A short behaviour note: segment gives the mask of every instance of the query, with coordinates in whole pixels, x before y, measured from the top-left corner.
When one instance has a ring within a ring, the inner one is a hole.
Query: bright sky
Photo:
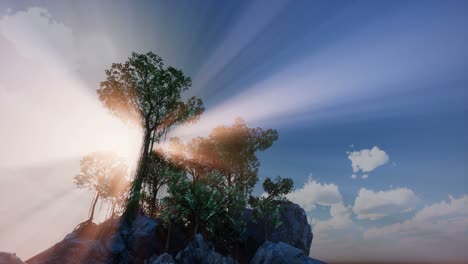
[[[0,140],[0,250],[16,252],[25,259],[54,244],[86,218],[92,194],[74,189],[72,177],[79,172],[79,159],[93,150],[115,150],[130,160],[138,153],[138,132],[125,126],[102,109],[95,92],[111,63],[125,60],[133,52],[153,51],[161,55],[167,64],[180,68],[193,80],[192,94],[203,98],[207,111],[198,124],[173,130],[172,135],[188,138],[207,133],[213,126],[229,123],[241,115],[250,125],[277,129],[281,137],[271,149],[261,155],[261,177],[280,175],[294,179],[296,190],[289,198],[306,209],[314,234],[311,256],[328,261],[343,260],[468,260],[468,74],[468,2],[460,1],[299,1],[163,1],[159,2],[97,1],[6,1],[0,3]]]

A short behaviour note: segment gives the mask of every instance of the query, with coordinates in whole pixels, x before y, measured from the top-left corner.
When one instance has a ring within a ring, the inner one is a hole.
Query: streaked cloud
[[[365,238],[381,238],[393,236],[404,237],[407,239],[418,238],[431,239],[431,235],[433,239],[435,239],[440,236],[448,237],[459,234],[466,234],[468,231],[468,195],[464,195],[459,198],[455,198],[449,195],[449,201],[443,201],[426,206],[415,214],[411,219],[398,223],[382,227],[369,229],[365,233]]]

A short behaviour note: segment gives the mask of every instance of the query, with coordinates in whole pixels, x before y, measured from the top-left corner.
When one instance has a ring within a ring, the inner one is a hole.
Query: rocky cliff
[[[172,231],[171,251],[165,252],[166,233],[160,221],[139,214],[130,226],[119,218],[111,219],[100,224],[86,223],[69,234],[61,241],[50,248],[26,261],[27,264],[76,264],[80,263],[99,264],[126,264],[135,263],[139,264],[186,263],[227,263],[250,263],[254,264],[267,263],[309,263],[322,264],[324,263],[313,259],[308,256],[312,240],[312,233],[303,209],[297,205],[290,202],[281,202],[281,219],[283,224],[269,234],[269,241],[264,241],[262,223],[255,223],[252,219],[252,210],[246,209],[244,216],[248,228],[243,236],[245,243],[234,257],[224,256],[216,251],[215,247],[201,235],[190,238],[181,230],[176,229]],[[18,264],[24,263],[12,254],[0,253],[0,264]]]

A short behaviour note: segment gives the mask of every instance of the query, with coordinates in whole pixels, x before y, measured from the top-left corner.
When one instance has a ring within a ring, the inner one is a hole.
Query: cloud
[[[351,179],[356,179],[357,177],[357,175],[356,174],[352,174],[351,177]]]
[[[38,7],[32,7],[24,11],[20,11],[16,13],[3,16],[0,20],[0,34],[9,41],[14,44],[16,51],[25,58],[34,60],[47,61],[51,58],[64,60],[71,65],[77,66],[77,57],[76,53],[75,40],[71,29],[62,23],[57,21],[52,18],[48,10]]]
[[[364,238],[372,243],[385,240],[388,244],[399,245],[404,249],[411,249],[413,254],[427,256],[434,261],[434,258],[446,259],[464,259],[468,258],[468,254],[465,249],[468,248],[468,195],[464,195],[459,198],[455,198],[450,196],[448,201],[443,201],[427,206],[419,211],[410,219],[402,222],[380,227],[370,228],[364,232]]]
[[[378,228],[371,228],[365,232],[365,237],[370,238],[375,238],[391,236],[396,236],[409,238],[419,237],[429,235],[433,236],[437,234],[445,236],[448,235],[454,235],[458,233],[464,233],[468,232],[468,196],[465,195],[457,199],[449,195],[449,201],[443,201],[427,206],[416,213],[413,218],[402,222]]]
[[[318,234],[323,234],[328,231],[336,229],[342,229],[348,227],[353,224],[351,219],[351,215],[352,211],[350,207],[347,207],[341,203],[339,203],[330,205],[330,212],[331,218],[326,220],[318,221],[314,221],[314,231]]]
[[[320,183],[316,181],[309,177],[308,181],[304,185],[302,188],[298,189],[291,193],[286,196],[291,201],[298,204],[303,207],[307,211],[314,210],[317,204],[322,205],[330,205],[340,203],[342,199],[341,195],[338,189],[338,186],[334,184]]]
[[[413,191],[407,188],[399,188],[386,191],[374,191],[363,188],[361,188],[354,202],[353,211],[356,215],[358,219],[365,219],[376,220],[391,215],[410,211],[414,210],[419,202],[419,198],[415,195]]]
[[[363,179],[367,179],[369,175],[367,174],[365,174],[360,177]]]
[[[353,172],[356,173],[360,171],[365,172],[370,172],[382,165],[383,165],[389,161],[389,157],[387,153],[375,146],[371,149],[364,149],[360,151],[353,151],[348,153],[348,158],[352,163]]]

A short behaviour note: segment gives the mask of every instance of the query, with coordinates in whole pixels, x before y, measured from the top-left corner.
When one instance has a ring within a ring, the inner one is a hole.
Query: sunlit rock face
[[[0,252],[0,264],[26,264],[20,259],[13,253]]]
[[[83,225],[66,236],[63,240],[52,247],[27,261],[28,264],[43,264],[62,263],[66,264],[91,263],[99,264],[110,263],[142,263],[151,256],[162,251],[163,244],[164,240],[158,236],[158,230],[160,226],[159,221],[139,214],[130,226],[120,218],[111,219],[99,225],[92,223],[88,223]]]
[[[298,205],[288,201],[280,202],[280,209],[281,217],[280,217],[282,224],[268,235],[268,239],[272,242],[282,242],[291,245],[304,251],[305,252],[309,252],[313,237],[311,227],[308,222],[306,214],[303,208]],[[252,209],[246,209],[245,214],[245,220],[247,224],[247,231],[244,238],[257,243],[257,247],[265,241],[265,236],[262,222],[257,223],[252,220]]]

